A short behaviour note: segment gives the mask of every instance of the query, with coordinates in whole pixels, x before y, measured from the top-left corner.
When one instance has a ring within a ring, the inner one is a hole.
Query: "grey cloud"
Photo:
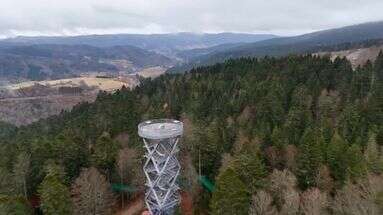
[[[272,0],[265,1],[261,0],[170,0],[67,0],[63,1],[41,0],[3,0],[0,9],[0,34],[9,36],[21,34],[47,34],[62,35],[100,33],[156,33],[185,31],[200,32],[220,32],[224,31],[241,32],[265,32],[281,34],[294,34],[372,21],[383,20],[383,1],[379,0]]]

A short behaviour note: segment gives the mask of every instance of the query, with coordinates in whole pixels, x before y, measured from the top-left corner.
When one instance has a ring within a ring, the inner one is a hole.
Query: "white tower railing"
[[[183,132],[183,123],[177,120],[163,119],[158,119],[156,120],[150,120],[143,122],[138,125],[138,133],[140,137],[142,137],[147,151],[145,155],[146,159],[143,169],[147,179],[146,184],[145,202],[149,210],[152,215],[167,215],[173,213],[176,205],[179,203],[180,199],[178,192],[179,188],[176,183],[176,180],[180,172],[180,164],[177,159],[177,154],[179,150],[178,143]]]

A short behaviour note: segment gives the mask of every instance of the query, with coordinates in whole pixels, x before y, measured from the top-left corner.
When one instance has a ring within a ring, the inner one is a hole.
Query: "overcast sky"
[[[68,35],[91,34],[124,33],[157,33],[180,32],[238,32],[261,33],[272,33],[282,35],[292,35],[325,29],[372,21],[383,20],[383,0],[0,0],[0,37],[20,35]]]

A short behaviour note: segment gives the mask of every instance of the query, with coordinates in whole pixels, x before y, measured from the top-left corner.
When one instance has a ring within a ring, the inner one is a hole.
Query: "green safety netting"
[[[206,189],[210,192],[212,192],[214,190],[214,186],[213,182],[211,182],[208,178],[208,177],[201,175],[203,176],[199,176],[199,181],[204,188]]]
[[[124,184],[121,184],[115,183],[113,184],[112,185],[112,190],[116,192],[125,192],[132,193],[137,191],[138,190],[136,187]],[[207,178],[209,177],[203,176],[199,176],[198,179],[199,183],[207,190],[210,192],[211,192],[214,190],[214,186],[213,182],[212,182]]]
[[[132,193],[137,191],[137,188],[133,186],[131,186],[124,184],[118,184],[114,183],[116,184],[112,184],[112,190],[116,192],[125,192]]]

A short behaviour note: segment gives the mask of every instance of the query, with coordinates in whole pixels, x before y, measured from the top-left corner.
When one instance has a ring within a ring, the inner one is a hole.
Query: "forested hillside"
[[[37,44],[51,44],[74,45],[88,45],[98,47],[127,46],[133,46],[163,54],[169,57],[174,57],[178,51],[199,48],[203,48],[230,43],[250,43],[277,37],[277,36],[269,34],[252,34],[230,33],[221,33],[211,34],[205,33],[201,34],[184,32],[186,33],[153,34],[121,34],[99,35],[86,35],[65,37],[61,36],[53,37],[21,37],[9,38],[4,40],[0,40],[0,45],[18,45],[22,44],[26,45]]]
[[[41,45],[27,45],[25,46],[19,45],[8,47],[0,47],[0,80],[16,81],[25,80],[38,80],[57,79],[69,77],[75,77],[85,73],[100,72],[117,75],[121,72],[129,73],[136,72],[144,68],[159,66],[168,67],[173,65],[174,61],[162,55],[132,46],[122,46],[106,47],[102,48],[85,45],[71,45],[43,44]]]
[[[123,88],[113,94],[100,93],[95,103],[85,103],[75,106],[73,110],[16,130],[12,137],[0,139],[0,214],[31,214],[29,199],[39,199],[41,203],[40,210],[45,214],[91,214],[95,210],[100,214],[109,214],[117,199],[130,199],[142,190],[144,178],[141,172],[142,144],[137,135],[137,124],[143,120],[153,118],[177,118],[185,123],[185,134],[182,142],[181,157],[183,170],[180,182],[182,190],[193,198],[193,209],[196,214],[359,214],[382,214],[383,207],[383,56],[381,52],[376,60],[354,70],[346,59],[332,60],[313,56],[290,56],[277,59],[268,57],[260,59],[246,58],[231,60],[213,66],[196,68],[185,74],[164,75],[154,80],[145,80],[134,90]],[[201,174],[215,183],[215,189],[211,193],[198,185],[199,169]],[[111,184],[127,184],[135,188],[136,193],[111,192]]]
[[[378,22],[373,22],[333,29],[331,29],[290,37],[283,37],[270,39],[249,44],[244,44],[239,46],[235,46],[227,49],[223,49],[208,53],[208,54],[199,56],[189,61],[189,63],[177,66],[169,70],[171,72],[181,72],[186,71],[196,66],[209,65],[226,60],[231,58],[250,57],[279,56],[285,56],[289,54],[306,54],[325,50],[331,47],[340,47],[346,44],[360,43],[364,41],[377,41],[383,39],[383,21]]]

